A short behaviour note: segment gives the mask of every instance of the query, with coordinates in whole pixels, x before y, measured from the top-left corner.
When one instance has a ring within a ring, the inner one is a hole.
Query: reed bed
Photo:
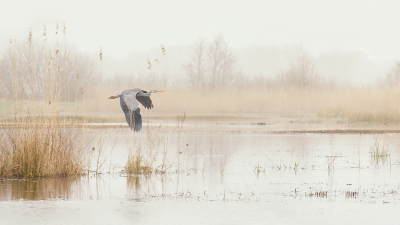
[[[84,136],[81,129],[72,127],[67,128],[65,123],[60,122],[57,113],[51,116],[35,115],[28,114],[26,115],[16,115],[11,123],[3,124],[3,128],[1,131],[2,141],[0,145],[0,176],[7,177],[19,177],[23,178],[32,177],[57,177],[71,175],[80,175],[84,173],[85,169],[88,164]]]
[[[195,90],[180,88],[175,89],[170,88],[166,102],[169,114],[185,112],[189,115],[231,114],[262,113],[282,113],[286,114],[295,113],[315,113],[322,117],[343,117],[355,122],[379,122],[396,123],[400,122],[400,105],[397,103],[400,98],[400,87],[390,88],[352,87],[339,87],[323,89],[297,90],[274,89],[270,90],[263,88],[249,88],[236,89],[202,90],[201,89]],[[164,96],[159,94],[152,96],[155,107],[152,113],[159,115],[164,113]],[[114,94],[129,87],[105,87],[104,92],[104,98],[108,94]],[[119,113],[120,109],[110,102],[105,102],[105,112],[110,113]],[[95,105],[91,105],[87,108],[92,111],[97,110]]]

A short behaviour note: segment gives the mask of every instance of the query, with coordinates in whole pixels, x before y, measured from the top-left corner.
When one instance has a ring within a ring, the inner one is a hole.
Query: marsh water
[[[145,132],[132,134],[121,124],[109,124],[104,137],[94,141],[94,157],[101,144],[103,151],[98,160],[93,160],[91,171],[86,176],[58,178],[24,179],[3,179],[0,183],[0,224],[225,224],[336,224],[340,223],[393,224],[400,219],[400,133],[394,132],[341,132],[315,132],[315,130],[324,130],[324,124],[283,125],[253,122],[239,123],[231,122],[222,124],[202,122],[188,123],[168,137],[162,134],[156,121],[151,134]],[[157,157],[163,157],[167,145],[171,169],[164,173],[130,175],[124,170],[132,143],[147,143],[150,135],[154,135],[151,140],[158,143],[161,150]],[[333,129],[351,130],[348,124],[338,123]],[[99,135],[93,124],[86,132]]]

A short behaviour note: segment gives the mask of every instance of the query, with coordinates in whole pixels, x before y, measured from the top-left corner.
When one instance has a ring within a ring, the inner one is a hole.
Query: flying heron
[[[114,96],[108,98],[111,99],[120,98],[120,104],[123,111],[125,115],[126,120],[130,128],[137,132],[141,131],[142,125],[142,121],[140,113],[139,102],[147,109],[151,109],[154,107],[150,98],[151,93],[164,92],[162,91],[152,90],[148,92],[137,88],[132,89],[123,91],[118,93]]]

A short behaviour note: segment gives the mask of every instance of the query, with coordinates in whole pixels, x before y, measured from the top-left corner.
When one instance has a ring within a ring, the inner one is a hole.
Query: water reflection
[[[22,199],[27,200],[36,200],[59,199],[80,199],[84,196],[82,187],[85,185],[85,180],[80,177],[64,177],[62,178],[44,178],[35,180],[31,179],[17,180],[18,179],[10,180],[4,180],[0,185],[0,200],[18,200]]]
[[[177,191],[176,187],[179,187],[179,179],[180,181],[179,175],[170,175],[162,174],[160,175],[128,175],[126,180],[127,188],[127,195],[126,195],[129,199],[133,199],[138,200],[148,197],[171,197],[176,195]]]

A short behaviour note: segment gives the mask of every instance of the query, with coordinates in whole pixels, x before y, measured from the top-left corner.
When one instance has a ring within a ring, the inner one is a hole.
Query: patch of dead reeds
[[[66,128],[64,124],[59,120],[57,112],[51,116],[35,115],[31,115],[28,111],[28,115],[22,115],[16,114],[12,123],[3,124],[2,135],[2,141],[0,145],[0,176],[9,177],[46,177],[53,176],[57,177],[71,175],[79,175],[84,173],[84,169],[87,164],[85,152],[85,141],[82,135],[82,130],[77,128]]]

